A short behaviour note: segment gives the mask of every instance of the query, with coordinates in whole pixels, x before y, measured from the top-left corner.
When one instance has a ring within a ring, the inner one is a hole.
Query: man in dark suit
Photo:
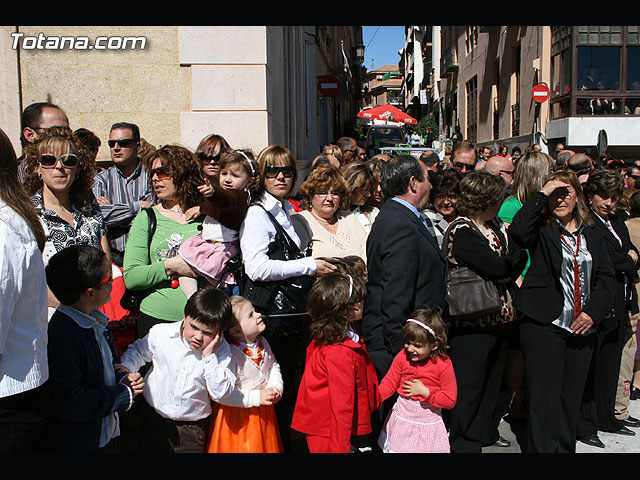
[[[438,306],[444,308],[446,293],[446,260],[429,228],[418,213],[427,206],[431,187],[428,178],[426,165],[412,156],[405,155],[393,158],[383,166],[381,185],[387,200],[383,205],[373,225],[367,243],[368,273],[367,295],[362,322],[362,335],[372,360],[380,379],[385,375],[395,355],[401,351],[404,344],[401,329],[412,312],[422,306]]]

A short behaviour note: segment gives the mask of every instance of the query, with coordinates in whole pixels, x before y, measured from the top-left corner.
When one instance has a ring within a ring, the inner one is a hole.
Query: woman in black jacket
[[[502,177],[483,171],[469,173],[460,183],[458,210],[461,215],[452,222],[445,233],[442,245],[450,270],[465,266],[496,285],[500,299],[500,307],[497,312],[480,316],[460,315],[453,317],[450,310],[446,313],[449,325],[450,355],[456,374],[458,385],[458,399],[456,405],[448,414],[449,436],[451,451],[457,453],[481,453],[483,445],[490,445],[499,440],[497,426],[499,422],[493,416],[501,386],[508,350],[509,340],[514,331],[515,311],[512,300],[516,289],[514,281],[519,277],[527,259],[525,251],[510,243],[503,224],[497,217],[507,186]]]
[[[585,194],[594,218],[594,227],[601,232],[615,273],[616,285],[613,303],[614,315],[597,331],[597,341],[585,390],[577,430],[578,439],[584,443],[602,448],[606,447],[597,436],[598,430],[626,435],[635,435],[627,426],[640,426],[640,421],[629,417],[622,422],[615,417],[615,402],[623,348],[629,337],[629,312],[637,313],[638,308],[634,283],[638,277],[638,251],[631,241],[625,222],[627,215],[623,210],[616,211],[618,200],[623,195],[625,186],[624,179],[617,170],[593,170],[584,186]]]
[[[601,233],[592,226],[594,221],[584,199],[581,185],[574,172],[563,169],[551,174],[546,184],[526,202],[514,218],[509,230],[512,239],[530,252],[531,260],[529,269],[515,300],[516,309],[521,312],[520,341],[525,363],[525,382],[528,428],[527,452],[575,452],[576,428],[582,395],[596,338],[594,333],[613,307],[612,299],[615,289],[615,278]]]

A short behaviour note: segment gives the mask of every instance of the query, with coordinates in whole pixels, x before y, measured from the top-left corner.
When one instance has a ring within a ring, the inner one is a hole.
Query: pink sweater
[[[429,398],[415,397],[436,407],[450,409],[455,406],[457,398],[457,383],[453,366],[451,360],[438,358],[417,363],[408,360],[404,350],[402,350],[395,357],[389,370],[379,385],[382,402],[386,400],[396,392],[404,397],[403,388],[404,382],[416,379],[420,380],[430,390]]]

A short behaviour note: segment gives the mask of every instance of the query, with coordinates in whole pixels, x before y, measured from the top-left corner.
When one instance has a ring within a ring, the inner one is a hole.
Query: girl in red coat
[[[361,280],[342,273],[332,273],[317,280],[309,293],[308,310],[311,319],[310,332],[312,340],[306,351],[305,368],[299,389],[291,427],[305,434],[309,451],[313,453],[349,453],[352,449],[352,438],[360,440],[372,431],[370,421],[371,414],[380,406],[380,395],[376,373],[362,340],[353,329],[351,323],[361,320],[366,287]]]
[[[417,309],[403,327],[402,331],[405,341],[404,349],[395,357],[389,370],[380,383],[381,398],[383,402],[397,392],[399,396],[384,425],[379,440],[379,447],[386,453],[446,453],[450,451],[448,437],[441,413],[441,409],[452,409],[457,399],[457,384],[452,363],[447,354],[448,349],[445,325],[437,309]]]

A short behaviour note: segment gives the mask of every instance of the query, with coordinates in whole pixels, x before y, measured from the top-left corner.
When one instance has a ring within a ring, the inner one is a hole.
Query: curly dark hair
[[[347,336],[350,324],[348,318],[350,309],[358,303],[365,300],[366,292],[366,287],[363,281],[357,277],[339,273],[332,273],[318,279],[311,288],[308,300],[308,311],[311,322],[309,329],[311,337],[321,344],[329,345],[342,342]]]
[[[588,179],[584,185],[584,192],[588,199],[597,194],[614,194],[621,197],[625,190],[625,183],[623,177],[619,171],[612,169],[601,169],[599,170],[593,170],[589,175]]]
[[[151,166],[158,159],[160,159],[162,166],[168,168],[171,172],[172,180],[177,192],[177,202],[183,210],[190,208],[199,204],[203,199],[197,187],[204,183],[204,176],[200,164],[195,154],[185,147],[178,145],[166,145],[161,147],[150,156],[149,161]],[[154,192],[154,198],[157,200]]]
[[[460,190],[457,207],[459,212],[464,216],[469,216],[477,213],[482,212],[499,203],[503,200],[508,187],[500,175],[495,175],[483,170],[470,172],[460,181]]]
[[[85,211],[89,209],[94,198],[92,188],[96,169],[92,154],[81,139],[69,127],[52,127],[41,132],[33,142],[28,144],[24,150],[25,165],[24,174],[24,186],[30,196],[43,191],[43,181],[38,172],[40,156],[45,153],[74,153],[78,159],[78,165],[76,169],[76,176],[70,188],[70,197],[80,210]]]
[[[460,188],[460,182],[463,177],[459,172],[453,169],[439,170],[429,177],[430,182],[432,187],[430,193],[430,203],[433,204],[436,197],[440,195],[445,195],[453,191],[458,197]]]
[[[339,209],[347,209],[351,191],[348,184],[339,170],[329,164],[321,164],[312,171],[299,188],[299,192],[303,206],[307,210],[311,210],[311,200],[316,191],[332,189],[343,194],[340,202]]]

